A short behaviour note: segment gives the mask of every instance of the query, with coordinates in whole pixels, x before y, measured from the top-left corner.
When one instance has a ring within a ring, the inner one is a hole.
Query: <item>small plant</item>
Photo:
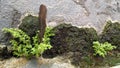
[[[116,46],[114,46],[107,42],[103,43],[101,43],[97,41],[96,41],[94,42],[93,43],[93,47],[95,52],[94,55],[98,55],[104,57],[105,57],[106,54],[107,56],[107,52],[112,50],[116,48]]]
[[[10,43],[12,44],[13,55],[20,56],[26,56],[26,57],[30,56],[31,52],[30,54],[30,50],[32,47],[31,43],[30,38],[26,33],[19,29],[15,28],[5,28],[2,30],[6,33],[8,33],[12,34],[13,37],[11,41],[10,39]]]
[[[44,35],[44,38],[42,39],[42,43],[39,44],[38,41],[38,33],[34,38],[33,36],[33,40],[34,48],[32,48],[32,52],[31,53],[37,57],[40,57],[38,56],[42,55],[43,52],[48,49],[52,48],[51,44],[50,43],[50,36],[54,36],[54,33],[51,32],[51,28],[46,28]]]
[[[50,38],[48,37],[55,35],[51,32],[51,28],[46,28],[45,35],[44,33],[44,38],[43,38],[41,43],[39,43],[39,41],[38,32],[35,37],[32,37],[33,43],[30,42],[32,42],[30,38],[26,33],[19,29],[15,28],[5,28],[2,30],[6,33],[10,33],[13,37],[11,41],[10,39],[10,43],[12,44],[13,55],[20,56],[24,56],[28,58],[32,57],[33,56],[40,57],[38,56],[42,55],[43,52],[48,49],[52,48],[52,46],[50,44]]]

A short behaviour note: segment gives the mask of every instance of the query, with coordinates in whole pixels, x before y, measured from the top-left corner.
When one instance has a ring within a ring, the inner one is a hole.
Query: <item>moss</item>
[[[62,24],[58,26],[57,25],[54,29],[53,27],[53,31],[52,29],[53,33],[55,33],[55,36],[51,37],[51,45],[54,47],[49,50],[45,52],[43,56],[45,55],[46,57],[55,57],[56,56],[64,53],[67,52],[68,49],[67,46],[65,39],[67,35],[66,31],[67,31],[68,28],[65,27],[69,27],[72,25],[68,25],[64,24],[66,25]],[[48,56],[46,56],[46,55],[47,55]]]
[[[81,28],[79,29],[75,27],[74,28],[70,28],[68,32],[67,38],[66,39],[67,43],[70,47],[70,51],[79,51],[84,52],[82,51],[86,52],[90,52],[88,51],[92,50],[92,42],[99,39],[98,38],[96,31],[92,28]]]
[[[48,54],[53,56],[60,55],[64,53],[71,52],[77,52],[82,53],[79,55],[85,56],[83,55],[88,55],[88,53],[92,52],[92,42],[98,40],[98,36],[96,32],[93,28],[78,28],[69,24],[61,24],[59,25],[54,28],[53,29],[53,30],[55,34],[55,36],[51,37],[51,44],[53,47],[52,49],[46,52]]]
[[[117,49],[116,50],[120,51],[120,24],[117,22],[113,23],[110,21],[108,21],[100,37],[101,37],[101,42],[106,42],[106,41],[112,44],[113,45],[117,46]]]
[[[35,36],[37,30],[38,31],[40,29],[39,20],[38,22],[38,17],[32,16],[33,15],[29,15],[25,17],[22,21],[21,25],[18,27],[25,32],[31,37]]]

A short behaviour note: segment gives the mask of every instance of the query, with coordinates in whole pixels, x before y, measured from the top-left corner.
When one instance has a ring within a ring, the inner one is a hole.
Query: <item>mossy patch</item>
[[[31,37],[35,36],[36,35],[36,31],[40,30],[40,27],[38,17],[32,16],[33,15],[29,15],[27,16],[23,19],[21,24],[20,24],[19,28],[25,32]]]
[[[104,29],[100,37],[101,37],[101,42],[106,42],[106,41],[112,44],[113,45],[117,46],[117,49],[116,50],[120,51],[120,24],[117,22],[113,23],[110,21],[108,21],[105,27],[104,28]]]
[[[92,52],[92,42],[98,40],[98,36],[96,32],[93,28],[78,28],[69,24],[61,24],[59,25],[54,28],[53,29],[53,30],[55,34],[55,36],[51,37],[51,44],[53,47],[52,49],[47,51],[46,53],[53,56],[61,55],[61,54],[69,52],[79,52],[81,56],[88,55],[88,53]]]

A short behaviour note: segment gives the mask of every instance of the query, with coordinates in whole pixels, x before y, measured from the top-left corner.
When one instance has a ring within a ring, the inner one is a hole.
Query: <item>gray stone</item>
[[[43,60],[37,59],[33,59],[33,58],[28,62],[27,63],[27,64],[21,68],[75,68],[71,63],[67,61],[65,63],[65,60],[62,60],[61,62],[61,58],[45,59],[41,59]],[[59,59],[59,60],[58,61],[58,59]]]
[[[17,26],[20,22],[19,20],[21,16],[22,16],[27,13],[31,13],[35,15],[38,15],[39,8],[40,4],[44,4],[46,5],[48,9],[47,24],[51,26],[53,26],[64,22],[69,23],[70,23],[75,26],[80,27],[94,27],[97,31],[99,34],[103,28],[104,24],[105,26],[105,21],[109,18],[113,19],[111,20],[116,20],[120,21],[120,0],[34,0],[36,1],[30,0],[0,0],[0,37],[2,34],[1,29],[5,27],[9,27],[7,28],[13,27],[17,27]]]
[[[22,57],[20,58],[15,58],[14,57],[4,60],[0,60],[0,68],[77,68],[70,63],[71,62],[67,62],[63,60],[61,60],[61,58],[46,59],[44,59],[44,62],[39,59],[37,59],[27,60],[27,59]],[[41,64],[38,62],[39,60],[41,63]]]
[[[22,67],[24,68],[39,68],[38,65],[37,59],[32,59],[24,66]]]

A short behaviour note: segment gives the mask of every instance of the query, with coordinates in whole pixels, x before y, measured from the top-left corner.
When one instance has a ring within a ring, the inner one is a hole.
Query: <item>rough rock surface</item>
[[[57,58],[49,59],[42,59],[42,60],[40,59],[36,59],[28,60],[24,58],[11,58],[6,60],[0,61],[0,68],[76,68],[68,61],[64,61],[67,59],[63,60],[63,58],[59,57],[55,57]]]
[[[110,18],[113,20],[119,20],[120,18],[120,4],[119,6],[120,1],[118,0],[68,0],[38,0],[32,1],[34,0],[0,0],[0,29],[2,29],[4,27],[16,27],[16,25],[20,23],[19,20],[21,16],[27,13],[32,13],[36,15],[38,14],[39,5],[41,4],[45,4],[47,6],[48,10],[48,12],[47,21],[49,25],[53,26],[55,25],[63,22],[72,23],[72,25],[79,26],[77,27],[83,26],[87,26],[96,28],[97,31],[100,32],[102,28],[105,23],[105,19],[106,21],[109,17]],[[2,35],[1,31],[0,30],[0,35]]]

